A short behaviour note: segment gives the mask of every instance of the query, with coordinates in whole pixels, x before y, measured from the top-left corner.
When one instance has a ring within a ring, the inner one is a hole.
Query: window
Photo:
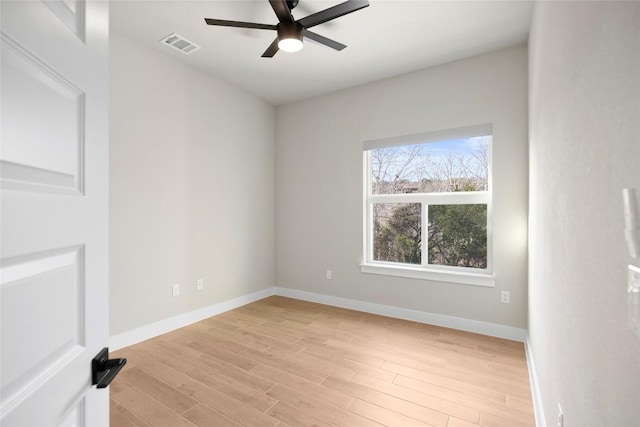
[[[492,274],[491,221],[492,204],[491,187],[491,159],[492,125],[478,125],[464,128],[364,142],[365,185],[364,192],[364,258],[361,270],[365,272],[487,286],[495,286]]]

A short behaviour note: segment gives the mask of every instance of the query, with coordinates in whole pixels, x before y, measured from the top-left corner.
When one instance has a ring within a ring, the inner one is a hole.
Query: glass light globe
[[[286,52],[296,52],[302,49],[303,45],[302,41],[296,38],[285,38],[278,41],[278,48]]]

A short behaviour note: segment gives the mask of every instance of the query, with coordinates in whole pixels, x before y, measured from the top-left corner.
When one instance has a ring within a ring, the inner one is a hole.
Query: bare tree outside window
[[[462,191],[488,191],[488,160],[489,154],[487,137],[477,137],[467,139],[383,148],[371,150],[371,176],[372,194],[431,193],[436,193]]]

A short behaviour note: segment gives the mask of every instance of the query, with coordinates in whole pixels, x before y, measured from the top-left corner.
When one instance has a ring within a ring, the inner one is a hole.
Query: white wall
[[[640,2],[537,2],[530,39],[530,238],[529,331],[547,425],[556,426],[558,402],[563,406],[565,426],[637,426],[640,422],[640,339],[627,328],[626,264],[639,262],[628,257],[624,238],[621,188],[628,187],[640,188]]]
[[[116,34],[111,40],[110,157],[110,229],[111,335],[126,331],[274,285],[274,108],[259,99]],[[183,294],[179,297],[171,297],[171,286],[174,282],[182,284]],[[196,293],[195,284],[197,278],[205,279],[205,290]]]
[[[526,326],[528,158],[527,149],[527,51],[524,45],[400,76],[277,108],[276,113],[276,283],[282,287],[522,328]],[[497,277],[495,288],[489,288],[365,274],[359,272],[362,253],[362,143],[366,140],[452,128],[484,123],[494,123],[494,270]],[[511,290],[512,304],[499,304],[499,290]],[[333,280],[325,280],[325,269],[333,270]]]

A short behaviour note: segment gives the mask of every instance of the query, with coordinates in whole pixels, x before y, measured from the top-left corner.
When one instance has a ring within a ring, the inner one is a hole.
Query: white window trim
[[[493,205],[492,160],[493,137],[489,146],[488,191],[480,192],[388,194],[378,195],[371,194],[371,171],[370,150],[395,146],[442,141],[487,135],[493,136],[492,124],[485,124],[455,129],[367,141],[363,145],[363,170],[364,174],[363,185],[363,261],[360,265],[362,273],[377,274],[443,282],[490,287],[495,287],[495,278],[493,270]],[[428,205],[443,204],[487,204],[487,269],[429,265],[426,264],[428,248],[426,244],[422,244],[422,265],[417,265],[377,261],[373,261],[373,232],[372,207],[374,203],[422,203],[422,229],[426,236],[428,220],[426,210]]]
[[[412,265],[394,263],[374,262],[360,264],[361,272],[364,273],[425,280],[478,286],[489,287],[495,287],[495,278],[492,274],[482,273],[472,273],[453,271],[439,271]]]

